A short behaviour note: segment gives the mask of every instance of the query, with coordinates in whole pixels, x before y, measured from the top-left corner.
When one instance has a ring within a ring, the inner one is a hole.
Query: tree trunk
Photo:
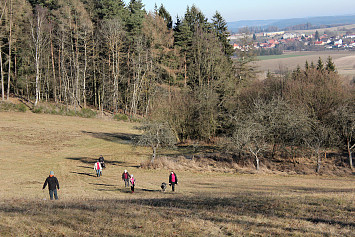
[[[17,53],[18,55],[17,51],[17,47],[15,45],[14,50],[15,54],[14,55],[14,71],[13,80],[14,84],[17,83]],[[15,87],[14,85],[14,89],[16,89],[15,94],[18,95],[19,95],[18,87],[17,86]]]
[[[156,157],[156,154],[157,146],[152,146],[153,153],[152,156],[151,163],[153,163]]]
[[[80,72],[79,53],[79,35],[77,23],[75,23],[74,26],[75,42],[74,47],[75,45],[75,60],[76,72],[75,93],[75,97],[76,103],[74,103],[80,107],[81,99],[81,95],[79,86],[80,80]]]
[[[259,156],[255,156],[256,166],[256,170],[259,170],[260,168],[260,161],[258,157]]]
[[[347,141],[347,147],[349,158],[349,164],[351,169],[353,170],[354,169],[353,166],[352,157],[352,153],[350,145],[350,142],[348,138]]]
[[[2,45],[1,45],[0,46],[0,67],[1,81],[1,85],[2,97],[2,101],[6,100],[5,99],[4,83],[4,73],[3,69],[2,56]],[[1,44],[1,42],[0,43]]]
[[[83,79],[83,90],[82,94],[83,96],[83,100],[84,108],[86,108],[86,78],[87,66],[88,62],[87,64],[88,59],[87,54],[87,33],[85,30],[84,50],[84,62]]]
[[[317,152],[317,165],[316,172],[319,173],[320,172],[321,164],[321,156],[320,152]]]
[[[50,39],[51,55],[52,68],[53,80],[53,92],[54,100],[57,104],[58,101],[57,96],[57,85],[55,69],[55,63],[54,54],[53,43],[52,34],[52,30],[50,30]]]
[[[274,142],[273,146],[271,158],[274,159],[276,151],[277,144],[275,143]]]
[[[184,87],[188,86],[187,85],[187,61],[186,56],[187,58],[186,53],[185,51],[184,58]]]
[[[12,1],[10,1],[9,6],[9,15],[10,13],[9,20],[9,36],[8,40],[9,48],[9,54],[8,59],[9,57],[8,64],[8,77],[7,94],[7,100],[9,100],[10,94],[10,90],[11,74],[11,70],[12,50]]]

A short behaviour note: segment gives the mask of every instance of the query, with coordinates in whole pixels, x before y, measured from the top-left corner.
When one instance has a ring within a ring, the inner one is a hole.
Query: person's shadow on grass
[[[71,172],[71,173],[75,174],[88,176],[92,177],[96,177],[96,175],[90,173],[82,172],[73,172],[75,171]]]

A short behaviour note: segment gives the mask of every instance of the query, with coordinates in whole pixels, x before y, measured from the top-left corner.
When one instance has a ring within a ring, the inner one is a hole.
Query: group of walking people
[[[131,188],[131,192],[134,193],[135,181],[135,177],[134,179],[133,174],[130,175],[127,170],[124,170],[123,174],[122,172],[122,180],[124,181],[125,185],[125,187],[129,187]]]
[[[58,179],[54,176],[54,172],[52,171],[51,170],[49,175],[46,179],[43,186],[43,190],[48,185],[49,192],[50,198],[52,201],[55,197],[55,199],[58,200],[58,194],[57,190],[59,190],[59,184]],[[136,184],[136,181],[132,173],[130,175],[126,169],[122,174],[122,179],[125,183],[125,187],[129,187],[131,188],[131,192],[134,193],[134,189]],[[94,169],[96,172],[97,177],[103,176],[102,175],[102,169],[106,167],[105,166],[103,155],[102,157],[101,155],[97,162],[95,162]],[[179,183],[178,182],[176,174],[172,171],[171,172],[169,176],[169,184],[172,188],[173,193],[175,190],[175,185]],[[164,182],[161,187],[162,187],[163,191],[165,191],[166,185]]]

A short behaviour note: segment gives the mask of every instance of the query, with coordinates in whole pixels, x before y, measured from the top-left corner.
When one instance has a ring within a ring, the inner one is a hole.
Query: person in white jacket
[[[97,177],[100,177],[102,174],[102,167],[100,162],[98,161],[97,161],[94,166],[94,170],[96,171]]]

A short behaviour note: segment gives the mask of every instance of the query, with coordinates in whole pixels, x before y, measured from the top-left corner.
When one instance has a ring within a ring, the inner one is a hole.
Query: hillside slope
[[[288,235],[317,236],[331,235],[338,236],[351,236],[355,229],[354,208],[355,181],[353,176],[342,177],[314,176],[270,175],[263,173],[249,174],[227,173],[180,169],[176,171],[179,179],[176,193],[171,192],[169,186],[166,192],[160,192],[160,183],[168,181],[169,170],[165,168],[157,170],[148,170],[139,168],[139,164],[149,158],[150,149],[132,147],[131,139],[139,133],[133,128],[136,124],[106,120],[27,113],[0,112],[0,161],[7,166],[0,171],[0,236],[173,236],[241,236],[245,235],[272,236]],[[54,171],[60,182],[59,201],[48,201],[48,190],[42,191],[42,185],[50,170]],[[137,179],[136,193],[132,194],[123,184],[120,177],[125,168]],[[94,175],[93,164],[101,153],[105,158],[107,167],[99,179]]]

